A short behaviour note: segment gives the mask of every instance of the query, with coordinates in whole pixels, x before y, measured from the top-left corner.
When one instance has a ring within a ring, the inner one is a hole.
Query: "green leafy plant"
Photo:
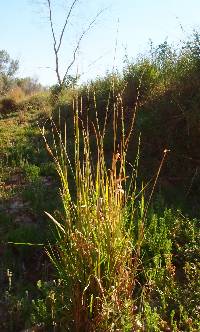
[[[33,182],[37,182],[39,180],[40,174],[40,168],[38,166],[31,164],[26,163],[25,165],[24,163],[23,170],[24,174],[27,181],[31,183]]]

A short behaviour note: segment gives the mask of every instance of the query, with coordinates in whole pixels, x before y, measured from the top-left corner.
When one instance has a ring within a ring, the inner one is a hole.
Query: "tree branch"
[[[65,23],[61,32],[61,33],[58,46],[57,48],[57,52],[58,52],[61,46],[64,33],[70,17],[73,9],[75,5],[79,0],[74,0],[71,6],[67,15]]]
[[[87,34],[94,24],[99,16],[101,15],[104,10],[103,8],[102,10],[98,12],[94,19],[93,19],[85,30],[84,30],[79,38],[76,46],[73,53],[73,58],[71,62],[68,66],[63,78],[62,83],[63,84],[65,83],[67,76],[76,59],[77,52],[80,46],[80,44],[84,36]]]
[[[59,85],[63,84],[62,83],[62,82],[59,71],[59,65],[58,50],[56,46],[57,44],[57,42],[54,30],[52,16],[51,1],[49,0],[47,0],[49,12],[49,18],[51,29],[53,40],[53,45],[55,57],[56,63],[56,68],[55,70],[56,72]]]
[[[62,79],[61,78],[59,68],[59,52],[62,45],[63,37],[70,18],[73,10],[75,6],[78,2],[80,0],[73,0],[72,4],[71,5],[67,14],[65,22],[61,31],[61,33],[58,39],[56,37],[53,21],[52,15],[52,11],[51,0],[46,0],[48,5],[49,14],[49,18],[51,30],[51,32],[53,40],[53,46],[55,57],[56,66],[55,71],[57,76],[58,82],[58,83],[61,87],[66,81],[69,71],[73,65],[76,59],[76,56],[81,42],[83,38],[93,26],[97,19],[102,13],[105,9],[99,11],[95,17],[90,23],[87,28],[83,31],[78,40],[75,48],[73,54],[72,60],[68,66],[66,71]]]
[[[57,43],[54,30],[52,17],[52,13],[51,4],[50,0],[47,0],[49,12],[49,17],[50,23],[52,34],[53,39],[54,43],[54,49],[56,52],[56,45]]]

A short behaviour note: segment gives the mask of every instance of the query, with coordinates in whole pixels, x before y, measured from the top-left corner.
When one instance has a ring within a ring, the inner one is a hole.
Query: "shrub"
[[[15,86],[8,92],[7,96],[11,98],[17,102],[15,103],[17,103],[21,101],[25,98],[25,94],[21,88],[17,86]]]
[[[48,94],[37,94],[39,95],[34,95],[30,97],[28,97],[19,103],[18,106],[19,109],[25,111],[39,111],[48,112],[49,110],[49,105]]]
[[[40,174],[40,168],[38,166],[31,164],[26,163],[25,165],[24,163],[23,170],[24,174],[27,181],[31,183],[33,182],[37,182],[39,180]]]
[[[17,110],[17,103],[15,99],[10,97],[5,97],[0,100],[0,114],[5,115],[6,115]]]

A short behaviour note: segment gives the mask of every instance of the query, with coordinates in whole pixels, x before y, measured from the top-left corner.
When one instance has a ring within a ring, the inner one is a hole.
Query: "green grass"
[[[44,280],[48,279],[48,262],[44,253],[44,246],[49,241],[54,242],[53,230],[49,225],[48,218],[44,215],[44,210],[48,208],[52,213],[60,207],[60,202],[58,188],[58,182],[54,167],[43,144],[37,122],[42,123],[49,116],[44,114],[44,109],[29,105],[29,108],[21,111],[10,112],[1,116],[0,121],[0,197],[0,250],[1,254],[0,275],[1,300],[0,307],[0,329],[3,331],[15,331],[20,330],[31,324],[30,313],[32,309],[31,300],[34,297],[39,296],[36,283],[38,279],[43,278]],[[9,288],[7,273],[8,270],[12,272],[12,287]]]

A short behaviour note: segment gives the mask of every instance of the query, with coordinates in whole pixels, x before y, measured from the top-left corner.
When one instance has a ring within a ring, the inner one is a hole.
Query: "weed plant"
[[[52,131],[54,138],[54,145],[52,149],[48,144],[43,130],[43,136],[46,143],[47,149],[53,158],[61,181],[62,189],[62,199],[65,211],[63,222],[59,222],[52,216],[47,213],[54,223],[57,229],[57,242],[56,249],[52,248],[47,253],[58,271],[59,279],[56,288],[50,292],[47,298],[51,298],[51,305],[46,308],[46,324],[50,322],[59,329],[65,328],[70,330],[77,331],[129,331],[136,325],[133,313],[135,300],[133,295],[140,255],[140,250],[144,234],[144,221],[146,210],[142,201],[137,223],[137,230],[135,231],[134,197],[136,193],[135,169],[127,186],[126,156],[130,134],[125,135],[124,126],[123,108],[120,94],[114,103],[113,130],[113,145],[114,149],[109,170],[104,155],[104,142],[107,116],[102,131],[100,130],[97,112],[95,122],[93,126],[96,142],[96,154],[92,153],[90,137],[91,131],[88,118],[86,122],[86,128],[80,119],[79,98],[74,101],[74,161],[70,161],[66,150],[67,138],[67,131],[65,126],[64,142],[62,141],[61,134],[53,123]],[[71,176],[74,182],[72,187]]]
[[[62,183],[62,198],[65,211],[65,216],[62,224],[48,214],[57,227],[57,240],[56,250],[52,249],[48,251],[48,255],[57,269],[60,279],[60,283],[57,289],[60,295],[56,294],[55,300],[51,308],[51,320],[56,326],[65,327],[75,331],[114,330],[118,328],[128,331],[134,323],[132,315],[133,303],[132,293],[137,267],[137,257],[133,258],[133,250],[135,250],[131,237],[133,220],[127,220],[127,200],[132,201],[133,197],[127,198],[125,190],[126,180],[125,160],[127,147],[127,143],[123,128],[123,111],[121,120],[118,116],[120,105],[120,99],[116,100],[114,112],[116,117],[113,125],[115,150],[112,159],[112,163],[108,171],[104,156],[104,140],[105,132],[100,132],[97,116],[94,126],[96,141],[96,148],[95,165],[91,151],[89,126],[84,127],[79,117],[78,97],[74,104],[74,140],[75,146],[74,169],[66,152],[66,137],[62,143],[61,136],[54,125],[53,130],[55,144],[51,150],[46,140],[47,148],[54,159]],[[121,121],[121,135],[122,139],[117,149],[116,142],[119,121]],[[70,171],[74,182],[73,189],[68,179]],[[139,234],[143,231],[140,225]]]

